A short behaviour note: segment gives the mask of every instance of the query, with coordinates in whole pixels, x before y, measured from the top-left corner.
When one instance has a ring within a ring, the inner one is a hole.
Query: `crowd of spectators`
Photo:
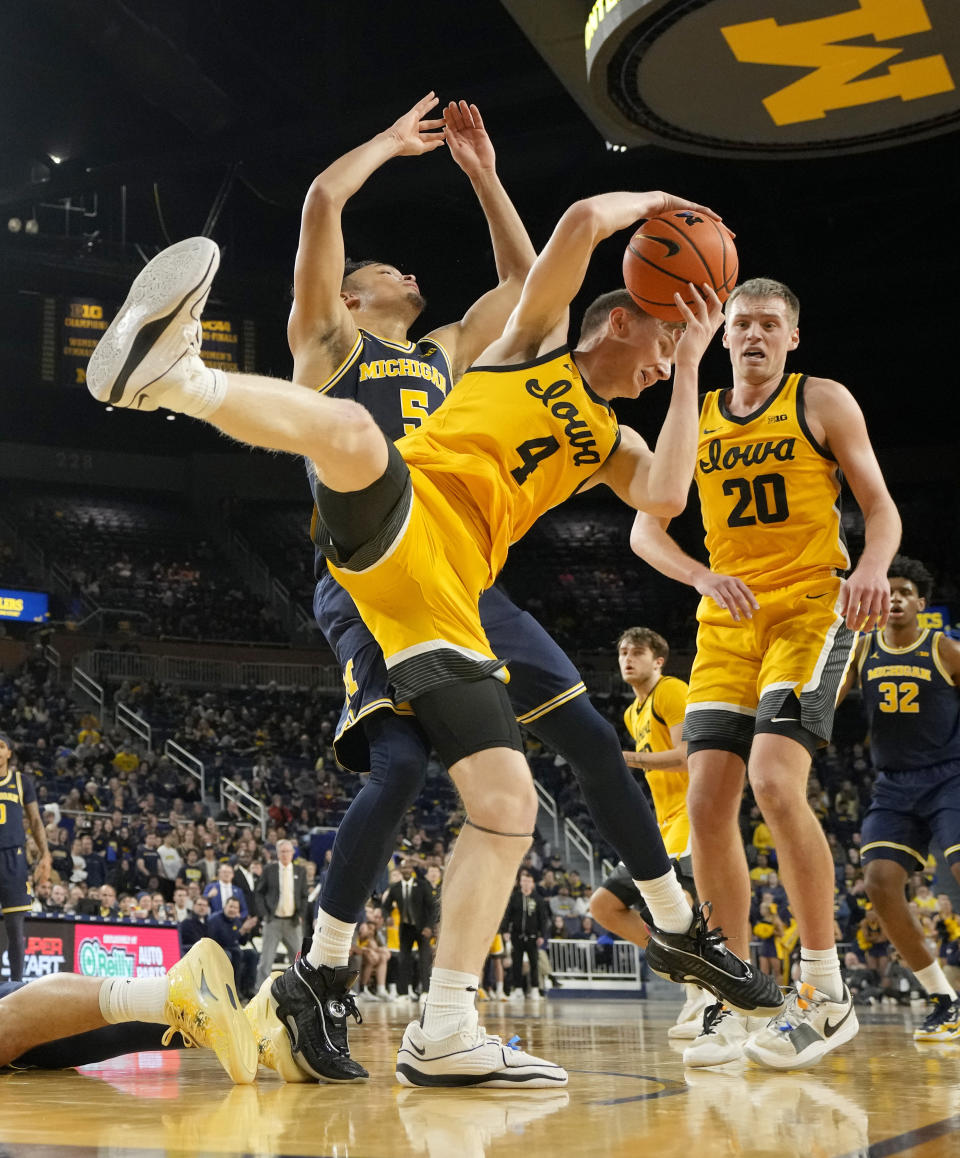
[[[0,718],[15,742],[17,765],[34,776],[55,873],[38,891],[37,908],[50,914],[179,925],[186,940],[211,923],[242,965],[247,992],[256,966],[255,947],[263,916],[255,899],[256,880],[276,855],[277,843],[289,838],[310,874],[305,923],[316,905],[324,863],[337,824],[363,780],[339,769],[331,750],[339,699],[323,691],[274,687],[193,691],[171,685],[145,683],[121,685],[117,696],[206,763],[208,798],[202,799],[197,779],[164,755],[146,751],[133,735],[104,723],[57,685],[40,647],[14,673],[0,673]],[[832,745],[817,756],[809,785],[809,801],[824,825],[836,868],[836,936],[845,951],[850,983],[863,1001],[907,998],[916,985],[884,938],[865,892],[859,858],[859,826],[870,795],[871,771],[863,745],[851,740]],[[422,798],[405,820],[395,868],[385,871],[358,930],[356,947],[363,981],[375,995],[391,994],[391,982],[412,993],[425,984],[426,970],[399,969],[402,919],[388,892],[405,860],[436,901],[448,853],[463,817],[448,779],[434,760]],[[776,847],[747,792],[740,822],[754,885],[752,921],[759,966],[788,980],[796,955],[796,926],[777,874]],[[602,971],[609,937],[588,915],[589,886],[542,842],[524,862],[545,922],[533,941],[583,940],[596,943],[596,966]],[[938,893],[932,864],[910,880],[910,900],[935,952],[949,966],[960,968],[960,923],[946,894]],[[555,797],[562,810],[589,831],[589,822],[568,767],[531,739],[527,754],[534,774]],[[495,994],[536,990],[529,950],[516,973],[516,924],[507,913],[504,921],[505,952],[491,960],[487,984]],[[233,802],[213,804],[220,779],[228,776],[265,807],[264,831]],[[220,904],[208,915],[201,894],[229,874],[241,892],[236,908]],[[623,704],[611,696],[609,711],[619,713]],[[541,955],[539,968],[549,976],[549,961]],[[437,917],[425,923],[433,939]]]

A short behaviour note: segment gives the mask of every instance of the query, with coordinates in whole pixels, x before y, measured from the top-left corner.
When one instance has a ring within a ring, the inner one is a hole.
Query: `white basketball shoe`
[[[195,237],[176,243],[152,259],[137,276],[121,309],[100,340],[87,366],[87,386],[93,396],[103,403],[122,408],[151,411],[161,407],[204,418],[222,392],[222,374],[206,367],[199,356],[202,339],[201,315],[219,264],[219,248],[209,238]]]
[[[851,1040],[858,1033],[859,1025],[850,992],[845,985],[842,1000],[836,1001],[807,983],[803,983],[790,992],[784,1010],[769,1021],[765,1027],[752,1034],[743,1047],[745,1056],[754,1062],[776,1069],[803,1069],[815,1065],[824,1055]]]
[[[396,1078],[402,1085],[412,1086],[492,1087],[509,1089],[559,1087],[567,1085],[568,1075],[564,1069],[503,1042],[500,1037],[489,1035],[479,1023],[476,1010],[462,1016],[456,1032],[442,1039],[427,1038],[418,1020],[411,1022],[404,1033],[396,1064]]]
[[[687,982],[684,986],[686,999],[674,1024],[667,1029],[667,1036],[672,1040],[693,1040],[699,1036],[703,1023],[703,1016],[707,1008],[716,1003],[713,994]]]

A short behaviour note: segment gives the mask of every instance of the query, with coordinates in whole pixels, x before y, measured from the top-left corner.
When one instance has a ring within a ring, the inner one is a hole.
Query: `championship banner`
[[[0,588],[0,621],[11,620],[39,623],[45,622],[49,618],[48,595],[44,593]]]
[[[244,369],[241,360],[240,326],[230,319],[204,316],[202,320],[203,338],[201,352],[201,357],[207,366],[229,372],[239,372]]]
[[[63,302],[60,314],[59,370],[58,381],[65,386],[85,386],[87,362],[109,322],[102,303],[90,298],[71,298]]]
[[[178,931],[175,926],[157,926],[63,918],[45,918],[28,915],[25,924],[25,946],[24,981],[58,972],[73,972],[88,976],[146,977],[163,975],[181,957]],[[4,924],[0,923],[0,981],[9,980],[8,941]]]
[[[950,630],[951,622],[949,607],[945,605],[930,605],[925,610],[918,613],[918,619],[921,629]]]

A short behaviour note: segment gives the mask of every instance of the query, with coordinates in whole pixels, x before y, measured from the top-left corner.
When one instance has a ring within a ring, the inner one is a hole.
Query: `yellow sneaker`
[[[256,1042],[242,1010],[236,990],[232,965],[221,947],[210,938],[203,938],[177,963],[168,971],[169,992],[165,1015],[172,1032],[179,1032],[187,1044],[213,1049],[227,1074],[238,1084],[252,1083],[256,1077],[258,1059]]]
[[[276,1071],[286,1082],[299,1083],[313,1081],[312,1077],[299,1067],[293,1057],[288,1032],[277,1016],[277,1004],[271,993],[271,986],[276,974],[271,974],[264,981],[255,997],[245,1006],[244,1013],[255,1038],[260,1063]]]

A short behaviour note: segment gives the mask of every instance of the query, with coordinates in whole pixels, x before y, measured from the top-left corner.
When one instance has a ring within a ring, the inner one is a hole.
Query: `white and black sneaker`
[[[276,1015],[289,1033],[293,1057],[297,1064],[318,1080],[333,1082],[363,1081],[369,1077],[368,1071],[350,1056],[346,1021],[349,1014],[358,1024],[363,1022],[351,990],[359,973],[347,966],[333,968],[325,966],[313,967],[306,957],[310,942],[305,942],[301,954],[293,965],[273,980],[270,992],[276,1004]]]
[[[568,1083],[568,1073],[558,1065],[528,1054],[512,1043],[504,1043],[500,1037],[488,1035],[478,1023],[478,1013],[474,1010],[462,1017],[455,1033],[441,1039],[428,1038],[417,1020],[407,1025],[398,1054],[396,1069],[397,1081],[406,1086],[435,1087],[482,1087],[508,1089],[562,1087]]]
[[[784,1006],[783,993],[772,976],[759,972],[724,946],[725,937],[719,929],[709,930],[706,923],[712,908],[706,903],[694,909],[691,927],[684,933],[669,933],[650,924],[651,938],[645,949],[646,962],[658,975],[678,983],[692,983],[710,991],[720,1001],[742,1014],[772,1016]]]
[[[684,986],[686,999],[675,1022],[667,1029],[667,1037],[672,1040],[692,1040],[698,1037],[702,1029],[704,1012],[714,1004],[714,996],[708,991],[689,983]]]
[[[694,1068],[722,1065],[736,1061],[744,1061],[743,1047],[751,1032],[747,1017],[732,1010],[718,1001],[704,1010],[700,1031],[684,1050],[682,1055],[684,1066]]]
[[[97,400],[115,407],[149,411],[162,407],[202,417],[217,391],[216,373],[204,365],[199,355],[202,339],[201,315],[219,264],[219,249],[211,239],[197,236],[177,243],[154,257],[137,276],[123,305],[100,340],[89,361],[86,378],[88,389]]]
[[[845,985],[842,999],[837,1001],[806,983],[791,991],[783,1011],[771,1019],[766,1026],[750,1036],[743,1046],[744,1055],[752,1061],[776,1069],[803,1069],[814,1065],[827,1053],[852,1039],[858,1033],[859,1025],[850,992]]]

